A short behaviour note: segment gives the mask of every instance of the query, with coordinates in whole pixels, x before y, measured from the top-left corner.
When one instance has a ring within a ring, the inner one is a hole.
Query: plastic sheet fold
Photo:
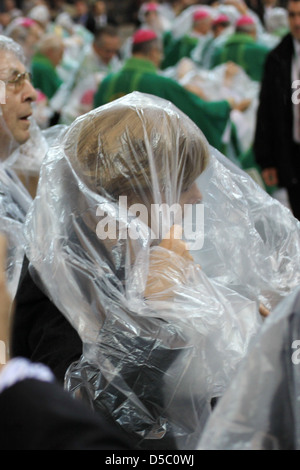
[[[7,255],[6,274],[8,289],[11,297],[14,298],[18,284],[23,261],[25,246],[25,240],[23,232],[23,225],[26,215],[31,203],[31,197],[14,173],[9,170],[2,162],[0,165],[0,231],[6,236],[7,242]]]
[[[266,322],[246,358],[241,369],[234,379],[207,423],[197,448],[201,450],[300,450],[299,404],[300,322],[300,292],[299,287],[278,305]]]

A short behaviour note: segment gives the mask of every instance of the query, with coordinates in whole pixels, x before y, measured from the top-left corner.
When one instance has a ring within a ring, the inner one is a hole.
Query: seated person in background
[[[54,34],[46,34],[41,39],[37,47],[37,51],[33,57],[31,67],[33,83],[34,87],[42,92],[47,96],[48,100],[52,98],[62,84],[63,82],[57,73],[56,68],[63,58],[64,48],[63,40]]]
[[[0,35],[0,81],[6,86],[0,90],[0,190],[0,230],[6,234],[8,241],[8,259],[7,274],[10,293],[13,298],[17,285],[24,252],[23,223],[31,202],[31,197],[17,175],[10,167],[10,158],[12,154],[21,144],[25,144],[30,139],[30,120],[32,113],[32,104],[36,100],[37,94],[30,81],[30,77],[25,66],[25,58],[21,46],[11,39]]]
[[[74,3],[75,9],[75,13],[73,19],[74,22],[83,26],[93,33],[95,33],[94,32],[96,28],[96,24],[94,16],[92,9],[89,5],[88,2],[81,0],[76,0]]]
[[[28,11],[27,16],[38,23],[41,28],[42,28],[44,33],[46,33],[50,32],[52,25],[51,13],[49,7],[44,3],[42,4],[38,4],[34,6]]]
[[[74,74],[73,81],[68,98],[62,110],[61,119],[62,123],[70,124],[76,117],[93,109],[93,98],[101,82],[106,75],[112,72],[117,72],[121,67],[121,61],[119,58],[119,53],[121,42],[119,32],[114,26],[106,25],[96,30],[94,34],[94,38],[91,44],[87,44],[84,48],[77,69]]]
[[[209,12],[204,8],[200,8],[194,12],[193,17],[192,29],[181,37],[172,41],[165,47],[164,54],[164,58],[161,65],[162,69],[175,65],[184,57],[191,57],[192,52],[200,43],[204,44],[212,39],[212,18]]]
[[[118,31],[114,26],[107,25],[97,29],[94,34],[94,38],[92,44],[87,47],[81,68],[78,72],[77,81],[82,80],[87,74],[101,72],[106,74],[110,72],[117,71],[121,66],[118,54],[120,49],[121,41]]]
[[[108,18],[107,9],[106,3],[103,1],[95,0],[93,3],[92,7],[92,11],[95,21],[95,30],[108,24],[111,20],[111,18]]]
[[[39,190],[26,224],[27,256],[29,267],[22,278],[17,296],[12,349],[14,356],[21,355],[46,363],[65,381],[66,388],[116,423],[132,437],[133,447],[152,449],[192,449],[198,440],[214,401],[226,388],[262,323],[255,291],[246,298],[248,283],[242,286],[243,295],[230,288],[238,284],[232,276],[228,283],[208,277],[195,259],[201,248],[202,226],[196,225],[201,219],[199,211],[202,196],[197,183],[203,175],[202,185],[219,186],[212,198],[217,203],[211,218],[214,224],[209,243],[216,237],[220,244],[218,228],[222,220],[221,234],[230,233],[231,241],[227,247],[234,256],[234,262],[226,276],[236,273],[239,280],[250,274],[265,297],[267,288],[258,275],[267,266],[262,252],[269,258],[269,249],[255,228],[266,222],[265,211],[273,216],[272,203],[262,203],[262,194],[242,175],[232,175],[223,167],[224,177],[209,176],[210,163],[219,168],[223,166],[211,155],[207,141],[197,126],[171,103],[156,97],[135,92],[81,116],[62,134],[43,162]],[[236,197],[239,210],[230,211],[230,203],[223,216],[215,211]],[[245,233],[254,238],[251,242],[245,258],[241,249],[245,243]],[[240,189],[244,186],[251,191],[250,209]],[[223,261],[206,267],[222,274]],[[251,207],[255,216],[263,214],[262,221],[251,222]],[[242,276],[237,268],[241,263],[244,267]],[[197,212],[194,222],[189,210]],[[217,245],[212,251],[216,257],[219,253]],[[256,200],[262,206],[260,212],[256,206]],[[268,277],[267,286],[272,284]]]
[[[229,17],[225,14],[219,14],[212,22],[212,31],[214,38],[218,38],[230,25],[231,24],[230,21]]]
[[[35,52],[37,43],[38,43],[44,33],[43,29],[37,22],[30,18],[21,17],[16,19],[12,21],[6,29],[5,34],[12,39],[22,46],[26,59],[26,64],[29,68],[31,65],[31,60]]]
[[[170,28],[170,22],[164,14],[162,7],[159,3],[153,2],[143,2],[139,9],[138,15],[138,19],[140,23],[139,29],[151,29],[155,31],[159,35],[161,35]]]
[[[210,38],[204,42],[200,42],[191,52],[191,58],[197,65],[202,67],[206,69],[209,69],[211,65],[211,59],[213,55],[215,49],[220,43],[224,42],[229,34],[232,34],[232,28],[230,20],[228,16],[224,14],[220,14],[212,20],[212,24],[211,28],[212,34]]]
[[[218,65],[229,61],[233,62],[242,67],[251,79],[260,82],[262,78],[266,57],[269,51],[269,48],[261,44],[256,42],[256,25],[254,19],[250,16],[245,15],[240,17],[236,22],[234,34],[228,38],[225,44],[216,49],[211,60],[211,66],[212,68]]]
[[[174,80],[163,76],[158,72],[162,57],[162,45],[160,40],[155,32],[151,30],[139,30],[133,35],[132,56],[124,64],[119,72],[109,74],[102,81],[94,98],[94,106],[95,108],[127,94],[133,91],[138,91],[155,95],[170,101],[193,120],[203,132],[211,145],[219,149],[223,149],[222,139],[225,129],[229,121],[230,112],[232,107],[236,106],[235,102],[231,104],[226,100],[211,102],[207,102],[186,89]]]

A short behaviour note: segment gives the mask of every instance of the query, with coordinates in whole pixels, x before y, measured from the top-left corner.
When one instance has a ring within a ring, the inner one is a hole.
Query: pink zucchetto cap
[[[236,25],[237,27],[241,26],[250,25],[254,25],[255,23],[254,19],[250,16],[244,15],[237,20]]]
[[[149,41],[155,39],[157,39],[157,35],[153,30],[147,29],[142,29],[140,30],[139,30],[134,34],[132,38],[132,42],[133,44],[137,44]]]
[[[28,28],[36,24],[36,23],[33,19],[26,17],[19,17],[21,18],[17,18],[15,23],[16,25]]]
[[[217,25],[221,23],[229,23],[230,21],[229,17],[228,16],[224,14],[221,14],[217,16],[213,21],[213,25]]]
[[[144,4],[143,8],[144,12],[157,11],[158,9],[158,4],[151,2]]]
[[[203,9],[199,9],[195,11],[193,15],[193,20],[195,21],[204,19],[210,17],[209,12]]]

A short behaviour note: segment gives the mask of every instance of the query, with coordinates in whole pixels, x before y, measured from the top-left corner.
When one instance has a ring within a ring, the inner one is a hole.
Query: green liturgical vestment
[[[150,94],[163,98],[171,102],[191,118],[202,131],[211,145],[220,150],[223,150],[222,141],[222,137],[230,115],[230,106],[227,101],[209,102],[203,100],[196,95],[188,91],[174,80],[163,76],[158,73],[154,64],[148,60],[132,57],[127,60],[122,68],[119,72],[107,75],[101,83],[94,97],[94,108],[112,101],[134,91]]]

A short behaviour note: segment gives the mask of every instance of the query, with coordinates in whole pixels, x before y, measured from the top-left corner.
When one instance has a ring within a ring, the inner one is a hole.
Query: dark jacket
[[[19,286],[16,297],[16,303],[12,333],[12,357],[21,356],[48,366],[60,382],[64,383],[66,371],[70,367],[67,379],[67,388],[72,394],[79,396],[104,418],[114,426],[132,414],[132,421],[124,422],[124,429],[130,438],[132,449],[160,450],[173,450],[180,446],[180,436],[175,418],[169,418],[168,400],[165,404],[164,389],[164,376],[179,354],[189,354],[189,348],[184,345],[181,334],[169,324],[161,320],[146,318],[139,318],[140,331],[137,336],[135,327],[124,330],[124,324],[119,322],[117,314],[108,316],[99,334],[99,353],[102,359],[108,358],[113,368],[119,371],[124,390],[117,380],[107,380],[106,375],[99,372],[99,367],[88,362],[82,354],[82,342],[76,331],[64,316],[42,290],[41,284],[28,268],[28,261],[25,257]],[[185,416],[199,415],[199,422],[201,426],[210,413],[210,403],[201,396],[188,400],[178,400]],[[183,442],[190,433],[193,440],[200,429],[193,422],[188,429],[181,429]],[[152,434],[153,438],[149,439],[146,432],[137,432],[136,413],[144,419],[142,429]],[[169,340],[168,334],[172,337],[172,341],[177,343],[177,347],[169,348],[160,337]],[[139,400],[128,400],[128,394],[137,397]],[[125,360],[124,351],[132,351]],[[177,414],[181,412],[177,403]],[[143,407],[139,410],[141,402]]]
[[[281,186],[289,187],[296,183],[300,177],[299,150],[293,140],[293,121],[292,98],[293,89],[292,88],[291,67],[294,50],[293,41],[291,34],[287,34],[283,39],[276,48],[275,48],[268,54],[265,66],[260,95],[260,101],[257,116],[257,123],[254,144],[254,149],[256,161],[260,165],[262,169],[273,167],[278,169],[279,182]]]
[[[132,449],[129,439],[119,427],[108,421],[98,413],[94,413],[84,404],[78,400],[73,399],[60,385],[54,382],[45,382],[33,379],[27,379],[19,382],[0,393],[0,412],[1,416],[0,437],[0,450],[7,450],[127,450]]]
[[[34,362],[41,362],[50,368],[59,382],[63,383],[64,379],[65,373],[70,364],[79,359],[82,353],[82,342],[77,332],[57,308],[49,299],[45,294],[35,283],[28,269],[28,260],[25,258],[15,302],[15,312],[12,330],[11,347],[11,353],[12,357],[24,357]]]

